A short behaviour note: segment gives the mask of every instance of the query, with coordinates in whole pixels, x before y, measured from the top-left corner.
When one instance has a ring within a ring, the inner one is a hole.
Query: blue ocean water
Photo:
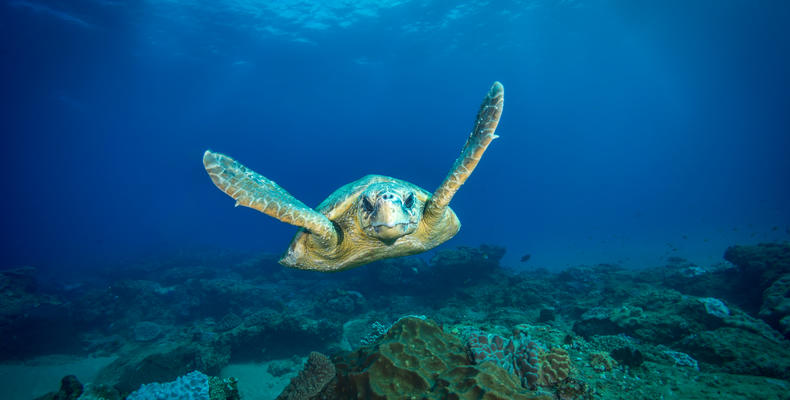
[[[718,263],[726,246],[790,238],[790,27],[790,6],[784,1],[466,1],[217,1],[9,0],[0,5],[2,72],[2,240],[3,266],[28,265],[54,269],[103,268],[125,258],[153,252],[205,248],[282,252],[296,229],[250,209],[233,207],[233,201],[212,185],[199,161],[206,148],[228,154],[276,182],[312,207],[341,185],[373,172],[407,180],[431,191],[441,182],[464,143],[483,95],[495,79],[505,84],[505,107],[497,139],[451,204],[464,227],[446,246],[491,243],[507,247],[505,265],[558,267],[605,262],[637,267],[656,265],[673,255],[704,264]],[[532,255],[527,265],[518,263],[523,254]]]

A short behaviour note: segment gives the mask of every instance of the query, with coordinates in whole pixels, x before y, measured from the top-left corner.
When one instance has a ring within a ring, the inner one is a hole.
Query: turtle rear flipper
[[[456,192],[471,174],[492,140],[498,137],[495,133],[503,107],[504,89],[501,83],[495,82],[490,89],[479,110],[474,127],[460,155],[455,161],[453,167],[443,182],[435,191],[426,207],[425,216],[429,218],[437,218],[441,216]]]
[[[335,244],[337,240],[337,235],[331,221],[325,216],[307,206],[274,182],[244,166],[230,157],[219,153],[214,153],[207,150],[203,157],[203,164],[214,184],[221,190],[236,200],[236,206],[241,205],[255,209],[287,223],[302,227],[317,235],[324,241],[330,244]]]

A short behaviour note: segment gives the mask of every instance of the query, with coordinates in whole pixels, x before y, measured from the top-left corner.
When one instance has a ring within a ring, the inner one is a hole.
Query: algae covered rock
[[[732,279],[728,283],[739,291],[738,304],[749,312],[755,314],[761,309],[764,291],[784,275],[790,273],[790,243],[763,243],[752,246],[731,246],[725,251],[724,258],[736,266],[738,274]]]
[[[126,394],[138,389],[141,385],[156,382],[165,382],[172,381],[183,375],[195,370],[203,371],[210,374],[218,375],[222,367],[226,365],[230,357],[230,353],[228,347],[212,347],[194,344],[163,343],[159,345],[140,348],[123,354],[116,360],[101,370],[97,377],[97,381],[112,386],[122,394]]]
[[[155,339],[161,335],[162,329],[159,324],[154,323],[149,321],[141,321],[136,324],[133,329],[133,335],[135,340],[139,342],[144,342],[151,341]]]
[[[722,300],[714,298],[702,298],[684,295],[672,290],[649,290],[628,300],[619,307],[607,308],[594,308],[585,313],[580,320],[574,323],[573,331],[582,336],[625,334],[649,342],[659,344],[672,344],[692,334],[729,326],[757,333],[769,339],[777,340],[781,337],[762,321],[749,315],[734,307],[729,307]]]
[[[786,337],[790,338],[790,273],[782,276],[778,279],[769,287],[763,292],[763,303],[759,312],[760,317],[767,321],[769,324],[777,329]]]
[[[736,374],[757,375],[786,379],[790,379],[790,342],[783,340],[772,340],[756,333],[734,328],[725,327],[712,331],[701,332],[683,339],[676,346],[698,360],[727,372]]]
[[[754,246],[731,246],[725,252],[724,258],[738,267],[741,271],[753,274],[759,284],[757,290],[762,290],[768,286],[782,275],[790,272],[790,244],[784,243],[762,243]]]
[[[69,303],[54,295],[45,293],[39,290],[36,269],[32,267],[21,267],[0,271],[0,343],[0,359],[19,359],[36,355],[52,353],[76,353],[80,351],[81,344],[77,333],[80,326],[73,321],[74,309]]]

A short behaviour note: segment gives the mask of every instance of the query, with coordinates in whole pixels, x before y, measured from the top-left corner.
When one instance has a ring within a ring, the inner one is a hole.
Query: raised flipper
[[[471,174],[492,140],[498,137],[495,133],[503,107],[504,89],[501,83],[495,82],[490,89],[479,110],[474,127],[460,155],[455,161],[453,167],[441,185],[436,189],[426,207],[424,214],[429,218],[437,218],[441,216],[456,192]]]
[[[241,205],[255,209],[287,223],[302,227],[315,234],[328,243],[334,245],[337,241],[337,235],[331,221],[322,214],[310,208],[287,192],[273,181],[249,169],[240,163],[223,154],[206,151],[203,157],[203,164],[214,184],[221,190],[236,200],[236,206]]]

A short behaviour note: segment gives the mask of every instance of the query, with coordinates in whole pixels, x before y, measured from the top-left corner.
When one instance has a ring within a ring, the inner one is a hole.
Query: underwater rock
[[[252,327],[260,325],[267,325],[271,323],[276,320],[281,320],[282,318],[279,312],[271,308],[267,308],[265,307],[247,316],[244,321],[245,326]]]
[[[163,271],[157,276],[157,280],[160,284],[168,286],[182,284],[191,279],[212,279],[217,278],[221,275],[218,270],[204,266],[196,265],[191,265],[187,266],[180,266],[167,269]]]
[[[544,308],[540,310],[540,313],[538,318],[538,322],[544,323],[554,321],[556,318],[556,310],[553,308]]]
[[[18,267],[20,268],[9,269],[0,271],[0,292],[3,300],[0,309],[0,314],[8,314],[10,310],[6,308],[15,304],[13,302],[8,302],[9,298],[16,300],[31,296],[36,296],[37,284],[35,276],[37,272],[36,268],[30,267]]]
[[[241,396],[238,387],[238,381],[235,377],[224,378],[213,376],[209,377],[209,396],[210,400],[241,400]]]
[[[277,398],[277,400],[307,400],[319,394],[335,377],[335,367],[329,358],[322,354],[317,352],[311,352],[302,370],[291,380],[289,384]]]
[[[589,362],[593,369],[599,372],[605,372],[610,371],[616,366],[616,362],[611,355],[605,352],[600,351],[596,351],[589,354]]]
[[[765,243],[752,246],[731,246],[725,251],[724,258],[736,266],[737,275],[732,278],[728,283],[736,293],[731,300],[747,311],[756,315],[759,311],[763,302],[763,292],[783,275],[790,273],[790,243]]]
[[[260,285],[255,282],[239,279],[229,279],[225,277],[218,279],[209,279],[191,280],[185,284],[186,290],[193,297],[191,307],[200,316],[220,317],[232,312],[240,314],[242,310],[250,310],[268,308],[281,309],[282,295],[277,288],[272,285]]]
[[[272,376],[279,377],[288,374],[292,373],[298,366],[294,363],[292,359],[285,359],[283,360],[276,360],[269,362],[267,370]]]
[[[235,359],[258,361],[262,359],[285,358],[301,352],[306,353],[314,349],[325,351],[329,345],[341,338],[342,334],[342,326],[337,318],[329,319],[325,318],[315,319],[302,315],[295,315],[286,311],[280,312],[274,312],[267,310],[249,317],[242,327],[225,332],[216,339],[215,345],[229,348]]]
[[[218,375],[222,367],[226,366],[230,358],[230,349],[224,346],[209,346],[194,344],[163,343],[158,345],[149,345],[132,350],[124,354],[119,355],[119,358],[98,372],[96,381],[113,387],[123,394],[127,394],[148,383],[173,381],[180,376],[194,370],[204,371],[213,375]]]
[[[76,400],[80,398],[83,393],[83,386],[74,375],[68,375],[62,378],[60,388],[58,392],[50,393],[37,398],[36,400]]]
[[[702,297],[712,297],[721,298],[743,307],[741,288],[736,283],[740,273],[733,264],[722,262],[705,266],[697,265],[679,257],[669,257],[666,265],[654,268],[649,268],[639,271],[637,275],[639,280],[658,286],[662,286],[676,290],[682,293]]]
[[[575,333],[588,338],[594,335],[611,335],[623,333],[650,343],[661,344],[672,344],[692,334],[728,326],[758,333],[773,340],[778,340],[781,336],[762,321],[752,317],[737,308],[728,307],[721,300],[683,295],[672,290],[650,289],[624,302],[622,306],[615,308],[595,308],[588,311],[572,326]]]
[[[699,371],[698,361],[688,354],[676,351],[670,350],[664,350],[663,355],[667,358],[669,358],[674,366],[685,367],[691,368],[697,371]]]
[[[716,317],[724,319],[730,316],[730,310],[721,300],[711,297],[701,298],[699,300],[704,306],[707,313]]]
[[[343,334],[340,342],[342,350],[350,351],[360,345],[361,340],[371,332],[371,321],[367,318],[359,318],[350,320],[344,323],[342,328],[343,330]]]
[[[698,360],[723,371],[735,374],[758,375],[786,379],[790,379],[790,342],[783,340],[776,341],[765,337],[757,333],[729,327],[725,327],[711,331],[705,331],[686,337],[676,346]]]
[[[58,296],[42,293],[38,289],[35,269],[30,266],[0,271],[0,339],[0,359],[16,359],[51,353],[76,353],[81,351],[81,342],[77,332],[80,327],[75,322],[73,317],[75,313],[72,305]]]
[[[209,400],[209,381],[208,376],[198,371],[193,371],[178,378],[171,382],[163,383],[156,382],[142,385],[140,388],[130,394],[126,399],[129,400],[144,400],[161,399],[184,400]]]
[[[762,290],[768,286],[782,275],[790,272],[790,244],[786,243],[762,243],[755,246],[732,246],[725,250],[724,258],[735,265],[741,270],[750,274],[759,277],[760,286],[757,290]]]
[[[113,387],[102,384],[90,384],[86,386],[85,390],[78,400],[122,400],[122,398],[118,391]]]
[[[763,292],[763,302],[758,315],[790,340],[790,274],[785,274],[779,278],[769,287]]]
[[[465,247],[461,246],[454,249],[447,249],[439,250],[431,260],[428,272],[430,276],[426,278],[433,283],[440,281],[440,285],[432,286],[432,290],[452,288],[457,285],[480,281],[496,273],[500,267],[499,263],[505,252],[505,248],[497,246],[483,245],[477,248]]]
[[[344,315],[348,315],[359,312],[366,306],[366,301],[364,296],[360,292],[349,290],[335,289],[330,291],[321,298],[329,298],[329,300],[325,302],[325,306],[327,306],[321,310],[330,311]]]
[[[387,332],[391,325],[382,323],[378,321],[372,321],[367,318],[349,320],[343,326],[343,336],[340,344],[342,350],[349,351],[360,346],[366,346],[374,344],[377,340]]]
[[[225,314],[222,319],[219,320],[215,326],[215,329],[219,332],[225,332],[233,329],[242,324],[243,320],[236,314],[231,312],[232,313]]]
[[[618,347],[620,348],[613,349],[610,353],[611,357],[619,363],[619,364],[633,368],[639,367],[644,362],[644,358],[643,354],[639,350],[632,347]]]
[[[397,399],[408,398],[433,399],[479,399],[484,393],[487,399],[512,399],[516,400],[547,399],[551,396],[534,394],[524,390],[516,379],[501,367],[493,363],[472,364],[468,361],[464,347],[458,338],[443,331],[432,321],[407,316],[396,322],[389,331],[372,346],[364,347],[352,353],[341,353],[333,358],[337,372],[335,389],[337,398]]]
[[[162,383],[156,382],[142,385],[141,387],[129,395],[125,400],[151,400],[156,399],[179,400],[240,400],[236,379],[232,378],[225,379],[207,376],[199,371],[193,371],[175,379],[174,381]]]
[[[151,341],[155,339],[160,335],[162,331],[161,327],[157,324],[152,322],[147,321],[143,321],[136,324],[133,329],[134,340],[140,342],[144,342]]]
[[[374,276],[371,278],[374,282],[376,288],[387,290],[403,290],[410,291],[414,289],[408,286],[421,277],[428,269],[428,265],[424,259],[416,257],[402,257],[404,258],[384,259],[374,264],[367,270]]]

